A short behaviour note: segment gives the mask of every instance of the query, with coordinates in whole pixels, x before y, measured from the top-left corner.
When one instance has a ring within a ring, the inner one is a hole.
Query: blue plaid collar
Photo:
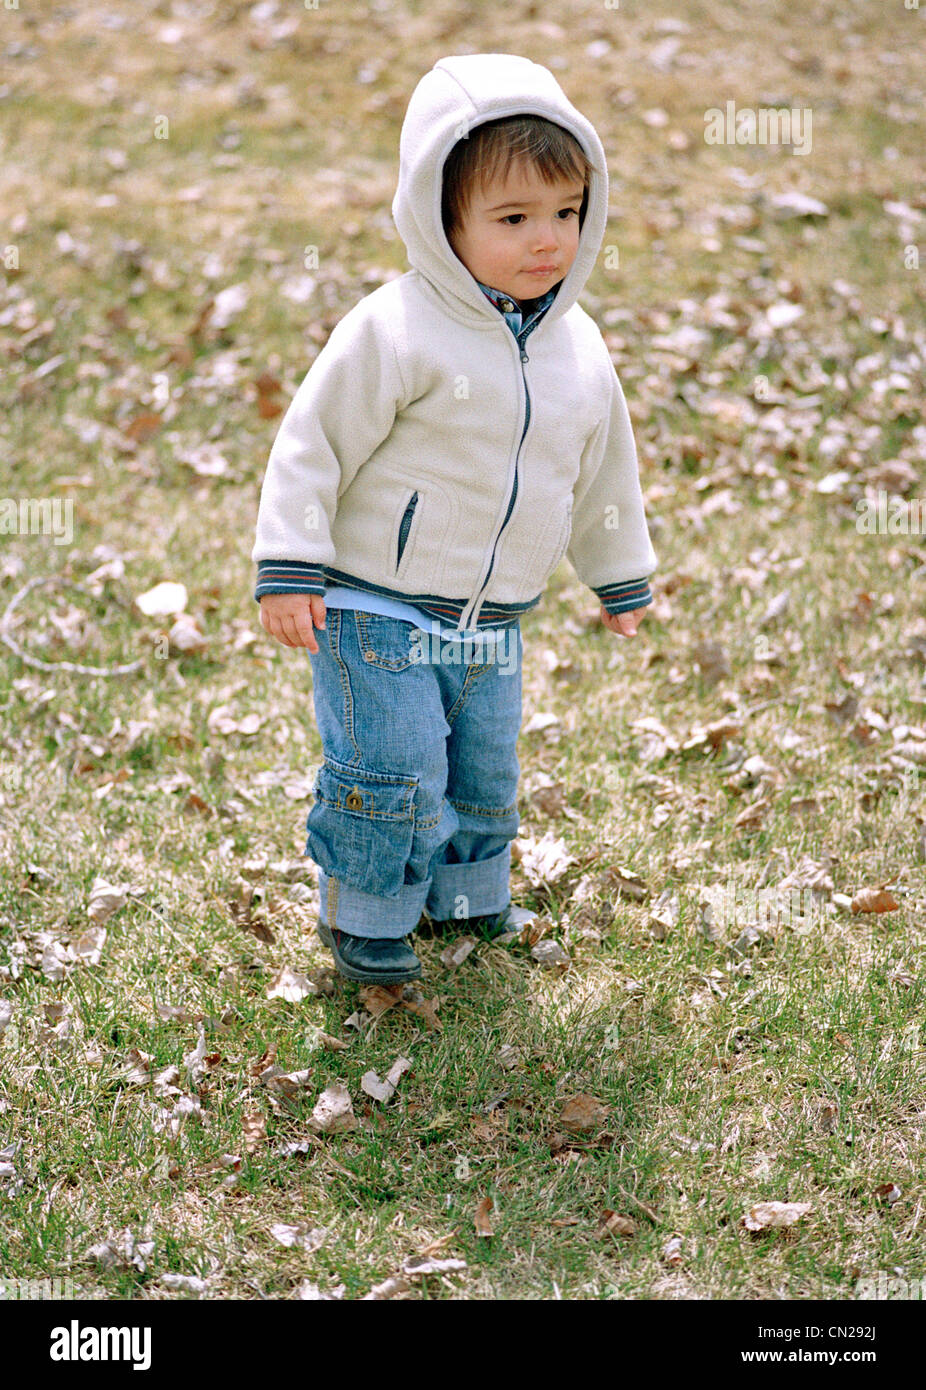
[[[505,317],[511,327],[518,333],[522,325],[522,319],[526,310],[526,322],[538,317],[548,309],[555,297],[556,289],[551,289],[538,299],[518,301],[508,294],[477,280],[480,288],[486,296]]]

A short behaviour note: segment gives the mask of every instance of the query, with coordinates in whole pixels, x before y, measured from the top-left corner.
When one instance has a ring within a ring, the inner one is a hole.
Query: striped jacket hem
[[[257,561],[258,574],[254,597],[258,602],[264,594],[289,593],[324,594],[328,582],[408,603],[446,623],[457,622],[468,602],[429,594],[410,594],[372,583],[328,566],[290,560],[267,560]],[[593,590],[608,613],[620,613],[643,607],[654,602],[648,579],[639,579],[597,587]],[[542,594],[523,604],[484,604],[477,620],[477,627],[510,625],[540,602]]]

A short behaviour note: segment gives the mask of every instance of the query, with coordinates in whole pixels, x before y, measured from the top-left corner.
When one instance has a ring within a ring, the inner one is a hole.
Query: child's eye
[[[511,225],[517,225],[511,219],[523,218],[524,214],[508,214],[500,220]],[[569,206],[559,211],[578,217],[578,210]]]

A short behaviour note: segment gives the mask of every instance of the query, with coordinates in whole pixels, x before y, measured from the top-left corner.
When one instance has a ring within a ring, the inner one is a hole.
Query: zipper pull
[[[521,362],[529,362],[529,358],[524,348],[523,344],[519,344],[520,350]]]

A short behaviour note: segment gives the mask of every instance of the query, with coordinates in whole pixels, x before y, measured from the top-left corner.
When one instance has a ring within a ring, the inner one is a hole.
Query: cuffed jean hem
[[[446,920],[493,914],[503,911],[510,903],[510,867],[511,851],[509,843],[502,851],[488,859],[464,863],[435,865],[432,880],[403,885],[395,899],[364,892],[318,869],[321,922],[350,934],[379,939],[399,939],[415,931],[424,909],[433,920]]]
[[[435,865],[426,907],[429,916],[436,921],[500,913],[510,902],[510,881],[511,847],[509,842],[504,849],[489,858],[461,863]]]
[[[387,898],[365,892],[325,873],[319,867],[318,878],[320,901],[320,920],[331,928],[336,928],[348,934],[379,939],[400,939],[414,931],[420,921],[430,886],[428,881],[403,885],[395,898]]]

